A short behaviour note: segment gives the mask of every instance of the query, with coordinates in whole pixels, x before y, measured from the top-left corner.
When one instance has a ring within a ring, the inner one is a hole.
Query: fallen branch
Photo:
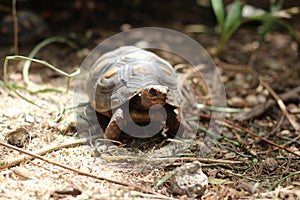
[[[13,34],[14,44],[14,54],[18,54],[19,52],[19,42],[18,31],[19,33],[18,26],[18,21],[16,7],[16,0],[13,0],[12,3],[12,10],[13,22],[14,36]]]
[[[274,99],[269,99],[265,104],[260,104],[250,110],[249,112],[243,113],[236,115],[235,120],[242,121],[252,119],[261,115],[268,109],[276,104],[276,101],[272,100]],[[300,101],[300,86],[297,87],[285,93],[279,95],[279,96],[282,101],[295,100],[293,99]]]
[[[68,141],[64,143],[51,145],[44,148],[40,149],[33,153],[31,154],[38,155],[44,155],[44,154],[64,148],[72,147],[83,144],[87,142],[87,139],[83,138],[85,139],[80,139]],[[29,160],[34,158],[34,156],[29,156],[23,155],[7,160],[8,161],[0,160],[0,169],[2,169],[14,166],[26,160]],[[2,142],[0,142],[0,145],[10,148],[10,146],[16,148],[16,147],[7,144]],[[21,151],[25,151],[25,150],[18,148],[17,148],[19,152],[24,153]],[[27,155],[29,154],[25,153],[23,154],[27,154]]]
[[[160,158],[148,158],[132,156],[115,156],[101,155],[101,157],[102,159],[111,161],[114,160],[129,160],[127,159],[134,160],[141,160],[149,162],[159,162],[157,161],[166,162],[187,161],[191,162],[194,161],[198,161],[202,163],[210,163],[227,164],[231,165],[238,164],[246,164],[246,163],[242,161],[226,160],[218,159],[204,158],[186,157],[178,157]]]
[[[282,124],[285,118],[283,114],[280,119],[276,125],[273,129],[266,137],[267,138],[268,138],[275,135],[276,132],[278,131]]]
[[[223,121],[223,120],[214,119],[216,122],[221,124],[229,128],[241,131],[243,131],[253,136],[254,137],[256,137],[263,141],[272,145],[278,148],[285,150],[285,151],[290,153],[298,157],[300,157],[300,154],[296,153],[282,145],[280,145],[261,136],[257,134],[256,134],[249,129],[242,127],[227,120]],[[203,114],[201,114],[201,116],[202,118],[211,119],[211,117],[207,115]]]
[[[288,152],[298,157],[300,157],[300,154],[297,153],[291,150],[290,149],[278,144],[263,137],[257,134],[256,134],[249,129],[245,128],[240,126],[227,121],[223,123],[225,124],[224,125],[231,128],[235,128],[234,129],[243,131],[251,135],[260,139],[261,140],[274,146],[284,150],[287,152]]]
[[[289,121],[291,125],[292,125],[295,130],[299,130],[300,128],[299,124],[294,120],[292,118],[290,114],[289,114],[287,109],[283,101],[282,100],[268,84],[263,81],[261,81],[261,83],[270,93],[277,102],[277,103],[282,111],[284,115]]]
[[[19,152],[28,155],[26,156],[22,156],[23,160],[35,158],[39,159],[43,161],[51,164],[71,171],[78,174],[97,179],[128,187],[133,189],[136,190],[147,193],[152,194],[158,195],[163,198],[166,198],[166,196],[146,188],[135,185],[128,183],[112,179],[95,175],[87,172],[82,171],[67,165],[62,164],[46,158],[38,154],[38,153],[42,154],[45,150],[46,148],[38,151],[36,153],[30,152],[8,144],[0,141],[0,145]],[[69,144],[72,143],[73,145],[77,144],[81,144],[85,143],[88,139],[79,139],[74,141],[68,142]],[[0,161],[0,169],[5,167],[9,167],[8,163],[4,161]],[[58,148],[57,144],[56,146],[58,149],[63,147],[62,146],[61,144],[59,148]],[[15,163],[12,165],[12,162],[10,165],[12,166],[16,164]],[[48,147],[49,150],[51,148],[49,147]],[[43,152],[41,151],[44,150]]]

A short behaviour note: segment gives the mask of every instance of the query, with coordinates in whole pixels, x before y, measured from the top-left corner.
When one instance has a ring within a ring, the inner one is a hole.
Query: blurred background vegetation
[[[81,35],[89,35],[98,38],[102,38],[113,33],[133,28],[148,26],[156,26],[170,28],[185,32],[204,32],[211,31],[217,23],[214,13],[209,0],[186,0],[188,1],[176,0],[163,1],[157,0],[105,0],[101,1],[89,0],[73,0],[63,1],[55,0],[51,1],[29,0],[17,0],[17,11],[28,10],[35,12],[41,16],[46,22],[52,35],[75,33]],[[269,10],[270,4],[270,0],[252,0],[243,2],[258,8]],[[0,19],[11,12],[11,1],[7,0],[0,0]],[[299,1],[295,0],[288,0],[283,3],[283,9],[298,6]],[[288,21],[294,29],[300,29],[299,16],[296,16]],[[226,0],[224,2],[225,6],[233,2]]]

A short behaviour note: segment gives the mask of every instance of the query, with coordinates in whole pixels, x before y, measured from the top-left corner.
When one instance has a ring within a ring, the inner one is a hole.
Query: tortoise
[[[42,37],[47,31],[47,26],[45,22],[41,16],[31,11],[21,11],[17,13],[18,25],[18,30],[19,42],[24,43],[29,43],[35,41],[36,41]],[[0,38],[1,42],[8,44],[9,44],[13,43],[14,29],[13,19],[12,15],[6,15],[1,19],[0,24]]]
[[[133,46],[122,46],[101,56],[92,67],[90,73],[87,83],[87,92],[90,103],[95,111],[99,114],[109,119],[104,126],[104,138],[112,140],[119,140],[122,132],[135,137],[146,138],[155,134],[165,132],[167,137],[173,137],[183,130],[180,124],[180,105],[182,101],[182,95],[177,84],[175,71],[169,63],[152,52]],[[148,130],[144,131],[146,126]]]

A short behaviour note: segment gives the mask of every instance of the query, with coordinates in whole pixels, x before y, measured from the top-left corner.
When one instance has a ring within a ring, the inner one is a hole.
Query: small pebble
[[[291,135],[291,131],[287,130],[283,130],[280,132],[280,136],[285,136],[290,137]]]
[[[27,147],[29,143],[30,139],[30,135],[28,131],[24,128],[19,128],[15,130],[6,134],[5,137],[8,143],[14,146],[16,146],[20,148]]]
[[[267,99],[266,98],[264,95],[258,95],[257,97],[258,103],[265,103]]]
[[[127,31],[133,28],[132,27],[130,24],[126,23],[122,25],[121,24],[120,30],[123,31]]]
[[[35,118],[35,122],[37,123],[41,123],[44,119],[45,118],[39,116]]]
[[[263,167],[266,172],[271,172],[275,171],[278,166],[278,162],[273,158],[267,158],[263,163]]]
[[[231,139],[235,138],[234,134],[230,131],[229,132],[227,128],[226,130],[228,131],[225,131],[225,128],[227,127],[224,127],[222,134],[224,137]]]
[[[227,152],[224,156],[224,159],[229,159],[236,158],[236,154],[232,152],[228,153]]]
[[[264,96],[269,96],[269,91],[266,89],[265,89],[261,91],[261,94]]]
[[[35,121],[34,117],[32,115],[26,114],[25,117],[25,122],[32,123],[36,122]]]
[[[233,97],[229,99],[228,102],[229,105],[236,108],[243,108],[245,107],[247,103],[246,102],[243,98],[237,97]]]
[[[256,96],[254,95],[250,95],[246,96],[246,101],[249,107],[253,107],[257,105],[258,104],[258,100]]]
[[[295,104],[288,104],[288,106],[287,106],[290,113],[295,114],[300,113],[300,107],[299,107]]]

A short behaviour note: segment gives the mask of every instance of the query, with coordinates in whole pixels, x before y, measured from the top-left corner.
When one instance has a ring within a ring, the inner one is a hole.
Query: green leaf
[[[268,33],[271,32],[272,28],[273,30],[274,23],[276,19],[276,17],[271,16],[267,16],[263,21],[263,30],[261,34],[261,36],[259,42],[260,46],[265,42],[265,38]]]
[[[271,0],[273,1],[270,1],[270,11],[271,13],[276,12],[282,9],[282,8],[284,1],[285,0],[279,0],[277,3],[275,0]]]
[[[215,54],[218,54],[223,47],[224,45],[231,36],[239,27],[242,23],[242,12],[244,4],[241,2],[237,0],[233,2],[231,8],[226,16],[224,23],[221,29],[221,38],[217,48],[217,53]]]
[[[223,36],[225,40],[227,40],[237,28],[241,25],[242,17],[242,12],[244,4],[242,2],[238,1],[234,1],[232,4],[232,6],[227,16],[226,17],[224,24],[224,36]]]
[[[224,10],[224,8],[222,0],[211,0],[211,4],[215,15],[217,19],[218,25],[220,26],[221,32],[223,32],[224,22],[225,15]]]

